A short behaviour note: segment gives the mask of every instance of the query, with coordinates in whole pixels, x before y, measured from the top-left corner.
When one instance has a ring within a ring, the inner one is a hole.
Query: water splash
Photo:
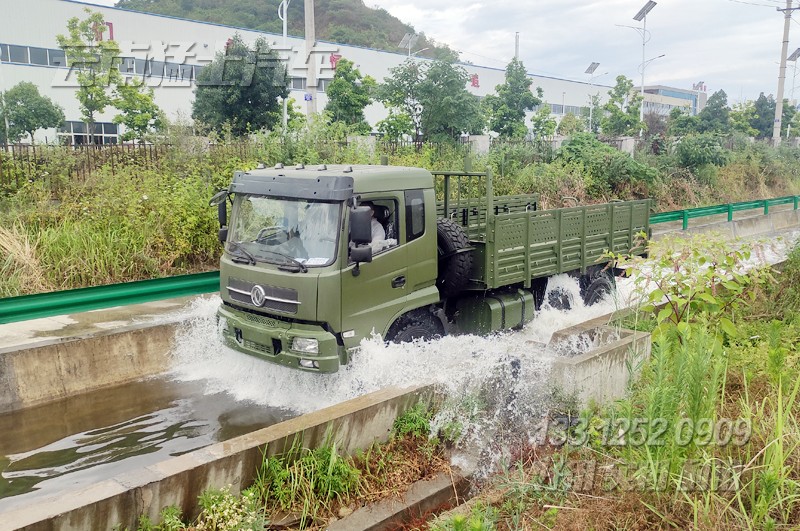
[[[533,320],[520,331],[493,334],[485,337],[469,335],[445,337],[434,341],[420,341],[408,344],[386,344],[378,337],[366,338],[348,366],[331,375],[307,373],[268,363],[225,347],[217,330],[215,313],[220,301],[218,297],[197,300],[189,312],[191,319],[179,334],[174,353],[173,376],[178,380],[204,381],[209,393],[226,392],[235,398],[301,413],[309,412],[391,386],[403,387],[420,384],[434,384],[444,398],[444,404],[433,423],[433,429],[457,433],[465,448],[482,448],[477,459],[486,473],[507,454],[510,444],[528,440],[541,428],[543,418],[553,404],[549,373],[554,356],[582,352],[597,345],[597,337],[583,334],[561,339],[559,345],[547,346],[555,332],[631,305],[641,296],[631,278],[617,279],[617,291],[589,308],[583,304],[577,278],[559,274],[549,280],[544,304]],[[794,234],[754,252],[753,262],[777,262],[784,257],[796,239]],[[550,292],[558,292],[571,300],[572,309],[566,311],[551,307],[548,297]],[[461,453],[455,460],[476,459]]]

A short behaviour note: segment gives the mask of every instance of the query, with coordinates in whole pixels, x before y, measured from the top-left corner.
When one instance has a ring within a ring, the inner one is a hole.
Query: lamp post
[[[420,35],[416,34],[406,33],[401,41],[398,46],[400,48],[407,48],[408,58],[412,56],[411,50],[418,40]]]
[[[291,1],[292,0],[282,0],[278,7],[278,16],[283,25],[283,48],[286,49],[288,37],[287,33],[288,29],[288,7]],[[282,116],[283,132],[284,136],[286,134],[288,122],[288,95],[283,98],[283,112]]]
[[[645,69],[646,65],[649,61],[645,60],[647,37],[646,23],[648,14],[657,4],[655,1],[649,0],[632,19],[638,22],[643,22],[643,25],[641,29],[642,41],[642,62],[641,85],[641,89],[642,105],[640,109],[640,122],[644,121],[644,103]],[[640,137],[642,133],[640,129]]]
[[[593,75],[599,65],[599,62],[592,62],[586,70],[584,74],[589,74],[590,78],[589,79],[590,92],[589,93],[589,130],[590,134],[593,130],[592,128],[593,122],[593,106],[592,93],[593,83],[594,79],[601,77],[608,74],[608,72],[603,73],[598,75]]]
[[[642,76],[643,81],[644,79],[644,73],[647,66],[652,62],[658,59],[665,57],[666,54],[661,54],[661,55],[651,58],[643,62],[641,66]],[[640,114],[640,122],[644,123],[644,84],[641,91]],[[640,138],[643,134],[643,126],[640,130],[639,134]]]
[[[5,150],[8,150],[9,126],[8,114],[8,110],[6,106],[5,97],[5,83],[3,75],[2,61],[0,61],[0,108],[3,112],[4,123],[5,127],[5,132],[3,145]]]
[[[796,105],[794,99],[794,91],[796,82],[797,70],[797,61],[800,56],[800,48],[798,48],[786,59],[793,62],[793,74],[792,85],[790,93],[790,102],[793,106]],[[790,137],[791,127],[791,122],[787,126],[786,140],[788,141]]]

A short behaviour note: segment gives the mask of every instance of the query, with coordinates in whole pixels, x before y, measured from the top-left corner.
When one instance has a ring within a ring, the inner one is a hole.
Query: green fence
[[[682,229],[686,231],[690,219],[710,216],[723,215],[727,215],[727,221],[732,221],[734,213],[749,210],[753,210],[757,209],[762,210],[764,215],[769,214],[770,207],[779,205],[792,204],[794,209],[798,209],[798,200],[800,200],[800,196],[788,196],[778,198],[763,200],[740,202],[714,206],[696,208],[652,214],[650,218],[651,225],[655,224],[671,222],[682,221]]]
[[[0,324],[45,317],[153,301],[219,291],[219,271],[194,274],[108,285],[0,299]]]
[[[0,324],[52,316],[186,296],[215,292],[219,290],[219,271],[140,281],[0,299]],[[655,224],[681,221],[683,230],[688,229],[689,219],[727,214],[728,221],[732,221],[734,213],[749,210],[761,210],[766,215],[773,206],[790,204],[797,210],[800,196],[788,196],[769,200],[750,201],[652,214],[649,223]]]

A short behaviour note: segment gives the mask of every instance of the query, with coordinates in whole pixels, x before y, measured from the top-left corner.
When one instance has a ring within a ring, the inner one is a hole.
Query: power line
[[[774,5],[762,4],[740,0],[729,0],[727,1],[737,3],[755,6],[764,7],[774,8],[776,6]],[[770,0],[765,0],[768,1]]]

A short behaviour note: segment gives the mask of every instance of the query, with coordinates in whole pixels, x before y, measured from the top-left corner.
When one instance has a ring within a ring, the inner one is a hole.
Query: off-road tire
[[[581,285],[581,295],[586,307],[591,306],[602,300],[607,295],[614,292],[615,288],[615,284],[614,277],[606,270],[602,270],[593,274],[582,280]]]
[[[473,262],[473,255],[471,251],[456,252],[470,248],[470,242],[462,227],[449,219],[441,218],[437,220],[437,246],[439,259],[437,280],[436,284],[442,298],[448,298],[457,294],[466,286],[469,281]]]
[[[430,340],[441,337],[444,333],[441,323],[438,318],[431,313],[425,310],[418,310],[400,317],[388,330],[386,341],[396,343],[403,343],[410,342],[416,339]]]
[[[548,305],[553,309],[563,311],[568,311],[572,309],[574,305],[573,297],[571,293],[563,287],[559,286],[545,293]]]

